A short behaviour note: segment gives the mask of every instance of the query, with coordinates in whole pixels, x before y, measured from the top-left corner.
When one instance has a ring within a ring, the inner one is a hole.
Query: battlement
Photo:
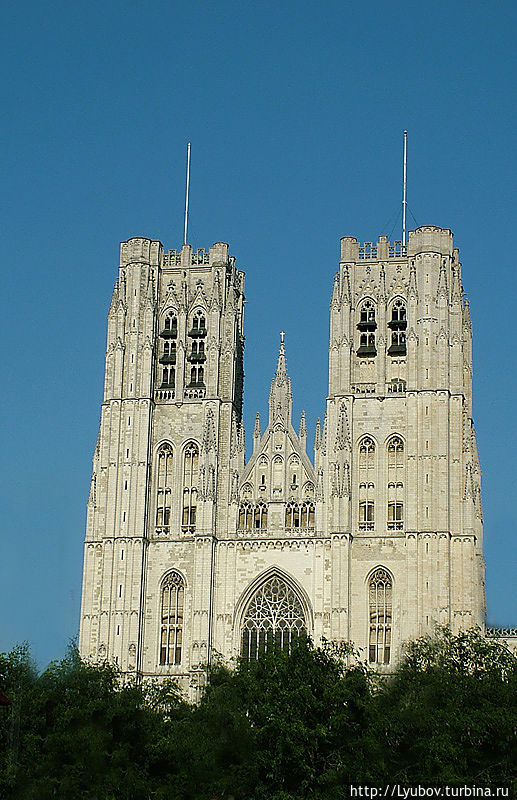
[[[443,255],[453,255],[453,234],[449,229],[445,229],[435,226],[423,226],[408,232],[408,242],[405,247],[400,240],[389,242],[387,236],[380,236],[377,242],[368,242],[360,243],[355,237],[347,236],[341,238],[341,261],[354,261],[372,260],[383,261],[393,259],[399,259],[425,252],[438,252]]]
[[[120,267],[125,266],[131,263],[143,263],[164,268],[187,267],[205,265],[226,266],[229,262],[228,244],[223,242],[216,242],[207,250],[201,248],[194,251],[190,245],[185,245],[180,249],[173,249],[165,252],[160,241],[152,240],[142,237],[135,237],[121,243],[120,252]]]

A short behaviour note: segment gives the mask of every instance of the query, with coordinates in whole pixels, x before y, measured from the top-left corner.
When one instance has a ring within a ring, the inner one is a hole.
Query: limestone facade
[[[431,630],[435,623],[449,624],[453,630],[484,624],[485,609],[480,470],[472,418],[472,329],[468,303],[462,289],[461,264],[449,230],[427,225],[409,233],[407,249],[382,237],[375,245],[344,236],[330,303],[329,384],[325,415],[317,424],[313,460],[307,456],[305,415],[296,433],[291,422],[292,396],[283,335],[270,393],[268,422],[263,433],[257,414],[251,456],[246,464],[242,421],[244,277],[224,243],[194,253],[189,246],[166,252],[160,242],[137,237],[122,243],[119,274],[108,316],[105,386],[88,506],[79,651],[87,658],[115,660],[123,672],[140,676],[174,676],[193,692],[214,652],[228,659],[245,649],[252,653],[272,635],[284,641],[304,628],[316,642],[351,640],[379,670],[397,663],[404,641]]]

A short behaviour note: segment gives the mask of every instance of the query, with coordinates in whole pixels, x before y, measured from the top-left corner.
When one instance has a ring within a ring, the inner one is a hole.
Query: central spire
[[[280,420],[286,425],[290,424],[291,420],[292,399],[291,382],[287,374],[285,347],[285,331],[280,331],[280,344],[278,360],[276,372],[272,382],[271,387],[269,402],[270,411],[269,416],[269,423]]]

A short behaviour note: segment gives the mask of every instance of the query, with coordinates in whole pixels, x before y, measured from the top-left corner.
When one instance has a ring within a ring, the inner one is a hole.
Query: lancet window
[[[184,453],[183,480],[183,496],[182,531],[194,533],[196,525],[196,519],[198,488],[198,471],[199,451],[196,444],[191,443],[186,446]]]
[[[300,600],[296,592],[280,577],[272,576],[259,587],[250,600],[243,616],[241,639],[241,655],[247,659],[257,659],[265,652],[274,648],[289,650],[294,641],[301,637],[305,636],[307,631],[304,611]]]
[[[197,311],[192,318],[192,322],[191,327],[188,333],[189,336],[194,338],[206,336],[207,332],[206,325],[206,319],[204,315],[201,311]]]
[[[358,467],[359,487],[359,530],[373,530],[375,526],[375,484],[376,462],[376,449],[374,441],[371,437],[364,437],[359,444],[359,463]]]
[[[175,384],[175,370],[174,366],[164,366],[162,369],[162,381],[161,388],[174,388]]]
[[[169,444],[165,443],[160,448],[157,455],[156,506],[156,533],[170,533],[172,500],[173,470],[173,453],[172,448]]]
[[[166,576],[162,584],[161,591],[161,620],[160,643],[160,665],[177,665],[181,663],[183,630],[185,583],[179,572],[173,571]]]
[[[391,344],[388,350],[388,355],[393,356],[401,356],[406,355],[406,340],[407,318],[407,313],[405,303],[400,299],[396,299],[392,305],[391,310],[391,318],[388,323],[388,326],[391,330]]]
[[[177,319],[175,315],[172,311],[168,311],[164,319],[163,327],[159,335],[164,338],[176,338],[178,331],[178,326]]]
[[[369,621],[369,662],[373,664],[389,664],[391,652],[392,618],[392,579],[388,571],[379,567],[371,576],[368,583]]]
[[[404,527],[404,480],[405,468],[404,443],[400,436],[392,436],[387,445],[387,476],[388,480],[387,493],[387,526],[388,530],[402,530]]]
[[[245,502],[240,505],[239,514],[238,528],[241,532],[256,530],[267,530],[268,506],[264,503],[260,503],[254,504]]]
[[[190,381],[189,388],[198,387],[204,387],[204,366],[192,366],[190,374]]]
[[[303,529],[313,531],[315,526],[315,508],[313,502],[305,502],[303,503],[289,503],[286,505],[285,518],[285,528],[288,530]]]
[[[361,306],[360,311],[360,317],[357,326],[359,333],[359,346],[357,355],[366,357],[376,355],[376,336],[375,331],[377,327],[375,307],[371,300],[365,300]]]

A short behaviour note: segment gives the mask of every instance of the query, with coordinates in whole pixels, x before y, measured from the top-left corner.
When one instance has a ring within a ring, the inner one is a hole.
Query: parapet
[[[209,248],[208,252],[202,248],[194,251],[190,245],[185,245],[179,250],[170,250],[163,253],[163,259],[162,266],[165,268],[173,268],[178,266],[187,267],[206,265],[224,266],[229,263],[229,257],[228,253],[229,247],[228,243],[218,242]]]
[[[361,244],[355,237],[347,236],[341,238],[341,262],[353,262],[365,260],[375,260],[382,261],[392,259],[399,259],[425,252],[437,252],[443,255],[453,255],[453,234],[449,229],[445,229],[435,226],[422,226],[408,233],[408,243],[405,247],[400,240],[389,242],[387,236],[380,236],[377,242],[365,242]]]

